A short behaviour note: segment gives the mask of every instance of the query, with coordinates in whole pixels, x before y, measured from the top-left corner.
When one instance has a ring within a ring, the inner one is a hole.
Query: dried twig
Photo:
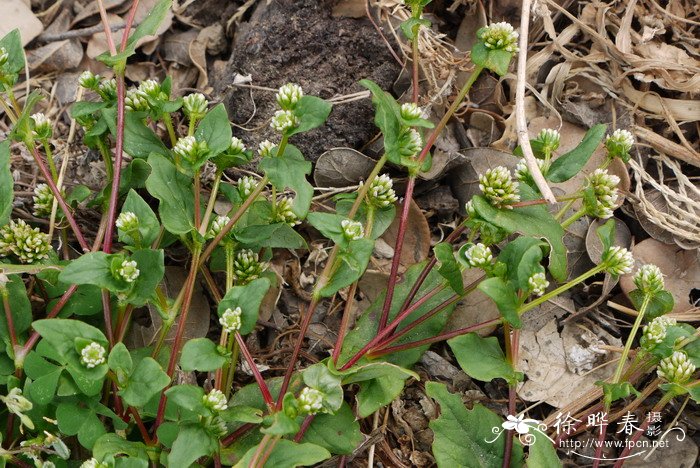
[[[100,24],[90,27],[56,33],[43,33],[38,36],[36,40],[42,43],[47,43],[82,37],[90,36],[100,32],[104,32],[104,28],[101,23]],[[123,29],[126,24],[122,24],[118,25],[112,25],[109,29],[113,32]],[[137,26],[135,23],[133,27]]]
[[[530,145],[526,118],[524,101],[525,93],[529,19],[531,0],[523,0],[522,5],[519,46],[516,88],[516,102],[515,106],[517,135],[529,171],[543,197],[550,203],[556,203],[555,197],[543,176],[538,166]]]

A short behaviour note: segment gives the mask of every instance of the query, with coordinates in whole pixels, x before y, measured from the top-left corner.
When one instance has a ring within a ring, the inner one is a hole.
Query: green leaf
[[[20,275],[7,275],[9,281],[5,286],[7,290],[9,303],[15,332],[19,337],[30,328],[33,319],[32,314],[32,306],[23,280]],[[4,309],[0,309],[0,336],[6,344],[10,345],[11,343]]]
[[[434,250],[435,257],[440,263],[438,270],[439,274],[445,278],[455,293],[459,294],[464,294],[464,286],[460,266],[455,258],[452,246],[448,243],[443,242],[435,245]]]
[[[174,165],[163,156],[156,154],[151,154],[148,159],[148,163],[151,167],[152,171],[146,182],[146,186],[150,194],[160,201],[159,210],[160,217],[165,228],[170,232],[177,235],[182,234],[187,234],[195,228],[193,221],[194,217],[194,200],[190,178],[179,172]]]
[[[127,58],[134,54],[139,41],[146,36],[151,36],[156,34],[160,25],[170,9],[173,0],[159,0],[149,11],[147,16],[138,26],[131,35],[128,40],[124,51],[113,56],[106,52],[95,58],[110,67],[124,67]]]
[[[238,422],[259,424],[263,421],[262,414],[263,414],[262,410],[255,408],[244,406],[235,406],[229,408],[226,410],[219,413],[219,415],[224,421],[231,422]]]
[[[662,290],[652,296],[647,306],[645,314],[645,319],[650,320],[670,312],[674,306],[674,299],[671,293],[665,290]],[[631,301],[636,309],[640,311],[644,298],[644,293],[639,290],[632,290],[629,295]]]
[[[217,345],[207,338],[198,338],[190,340],[184,345],[180,359],[180,364],[183,371],[188,372],[196,370],[204,372],[209,371],[213,371],[223,366],[229,359],[229,358],[220,352]]]
[[[108,103],[104,101],[99,101],[95,102],[89,101],[79,101],[74,103],[71,107],[69,112],[71,117],[74,119],[90,115],[107,107]]]
[[[277,190],[283,191],[288,188],[293,190],[296,194],[293,207],[294,212],[301,220],[305,217],[309,209],[313,192],[313,187],[306,179],[306,175],[310,174],[312,165],[309,161],[306,161],[303,155],[297,148],[289,144],[285,147],[283,155],[263,158],[259,163],[259,168],[263,170]]]
[[[381,130],[384,141],[384,151],[389,161],[395,164],[401,164],[401,156],[399,138],[401,128],[400,117],[399,119],[400,111],[399,106],[396,101],[392,96],[381,89],[377,84],[370,80],[360,80],[360,84],[370,90],[372,94],[372,101],[375,107],[375,116],[374,121],[377,127]]]
[[[603,252],[607,251],[611,247],[615,244],[615,235],[616,225],[614,219],[610,219],[596,229],[596,233],[601,242],[603,248]]]
[[[294,249],[307,248],[306,242],[302,236],[286,223],[277,223],[266,225],[251,225],[239,230],[234,230],[233,237],[240,243],[247,248],[254,250],[259,250],[263,248],[283,248]]]
[[[493,277],[483,281],[476,287],[481,291],[491,298],[498,308],[503,318],[515,328],[521,328],[521,322],[517,312],[519,306],[519,302],[517,294],[515,290],[511,284],[504,282],[501,278]]]
[[[578,174],[588,161],[599,145],[606,131],[607,126],[603,124],[598,124],[588,130],[577,147],[557,158],[553,161],[547,173],[547,179],[552,182],[559,183],[566,181]]]
[[[303,375],[304,382],[307,386],[318,390],[324,394],[323,403],[323,407],[326,412],[333,413],[338,410],[343,402],[343,391],[340,377],[331,373],[326,364],[321,362],[313,365],[304,370]]]
[[[129,377],[124,389],[120,390],[120,394],[126,403],[135,407],[142,407],[152,398],[168,385],[170,379],[161,367],[159,363],[150,357],[146,357],[139,362],[133,372]]]
[[[411,17],[399,25],[401,29],[406,38],[412,41],[416,36],[414,32],[414,27],[420,27],[422,26],[428,28],[431,26],[431,22],[424,18],[419,18]]]
[[[119,384],[126,383],[133,369],[133,362],[129,351],[123,343],[116,343],[110,352],[108,359],[108,367],[116,374]]]
[[[498,261],[504,263],[507,267],[507,278],[513,287],[524,291],[529,291],[529,285],[528,281],[530,277],[541,269],[540,264],[543,257],[542,247],[547,245],[539,239],[522,236],[508,243],[498,256]]]
[[[405,379],[392,376],[364,381],[359,383],[359,391],[356,396],[357,402],[357,411],[360,417],[364,418],[374,413],[379,409],[387,405],[396,399],[401,393],[404,387]]]
[[[549,258],[549,271],[557,281],[564,281],[567,276],[567,250],[563,242],[564,231],[559,223],[544,206],[529,206],[512,209],[497,209],[490,205],[486,199],[477,195],[472,198],[473,205],[479,215],[486,221],[511,233],[517,232],[527,236],[545,239],[551,247]],[[531,196],[533,192],[521,183],[520,187],[522,194]]]
[[[347,403],[343,402],[339,410],[334,414],[318,413],[304,435],[302,442],[311,443],[323,447],[332,453],[337,454],[351,454],[360,444],[365,439],[360,429],[359,423],[356,419],[350,407]]]
[[[529,455],[527,459],[527,468],[539,468],[543,467],[552,468],[562,467],[563,465],[558,456],[557,451],[552,442],[542,433],[538,431],[535,435],[534,443],[529,446]]]
[[[475,43],[471,51],[471,59],[474,64],[490,70],[501,76],[506,75],[513,55],[512,53],[501,49],[489,49],[480,41]]]
[[[340,251],[337,258],[338,266],[330,280],[319,292],[322,297],[330,297],[341,289],[350,285],[361,277],[367,267],[370,258],[374,247],[374,241],[365,238],[354,240],[349,242],[347,248]]]
[[[126,289],[125,282],[114,277],[111,271],[111,264],[112,260],[116,256],[100,252],[90,252],[74,260],[67,265],[59,275],[59,280],[64,283],[71,284],[91,284],[114,292]]]
[[[430,427],[434,433],[434,438],[432,450],[439,467],[449,467],[490,468],[502,466],[505,447],[505,437],[502,436],[490,443],[495,437],[492,428],[501,429],[502,419],[479,403],[475,403],[472,410],[467,410],[463,404],[460,396],[448,392],[445,385],[429,381],[426,385],[426,391],[429,396],[437,401],[440,406],[440,417],[430,422]],[[511,458],[511,467],[522,467],[523,453],[522,446],[514,440]]]
[[[186,424],[181,427],[177,437],[168,456],[168,465],[174,467],[189,467],[200,457],[212,455],[218,449],[218,441],[211,436],[200,424]]]
[[[334,373],[341,376],[343,385],[347,385],[360,382],[387,377],[392,378],[397,378],[403,380],[410,377],[420,381],[419,375],[412,371],[388,362],[383,362],[382,361],[356,365],[344,371],[339,371],[335,369],[329,369]],[[328,360],[328,366],[332,366],[332,361]]]
[[[132,458],[148,460],[147,446],[141,442],[133,442],[124,439],[115,433],[108,433],[99,438],[94,444],[92,456],[99,460],[103,460],[108,456],[116,457],[119,455],[126,455]]]
[[[614,402],[621,399],[626,398],[632,394],[636,395],[638,398],[641,394],[629,382],[609,383],[599,381],[595,383],[603,388],[605,402],[609,406]]]
[[[162,280],[164,276],[165,269],[164,262],[164,250],[141,249],[134,252],[131,256],[131,260],[136,262],[140,273],[130,290],[125,302],[139,307],[144,305],[154,296],[155,290]]]
[[[386,230],[391,226],[396,214],[396,207],[392,204],[389,208],[377,209],[373,208],[373,221],[371,234],[369,238],[375,240],[383,235]],[[336,204],[336,212],[341,215],[347,218],[356,197],[354,195],[352,199],[349,198],[338,200]],[[367,226],[368,207],[366,202],[361,203],[357,212],[353,219],[362,222],[363,226]]]
[[[476,380],[487,382],[500,377],[511,383],[518,379],[512,366],[508,363],[499,343],[496,337],[481,338],[477,333],[469,333],[449,340],[448,343],[454,354],[460,366],[465,373]]]
[[[258,317],[260,305],[270,287],[270,281],[266,278],[258,278],[243,286],[235,286],[228,290],[226,294],[219,304],[217,309],[219,317],[228,309],[234,309],[240,306],[242,311],[241,320],[241,327],[239,331],[240,335],[245,335],[251,332],[255,327]]]
[[[30,148],[34,146],[34,139],[31,126],[31,117],[34,107],[43,97],[42,93],[37,90],[33,90],[25,100],[23,109],[12,129],[10,133],[10,139],[23,142],[26,146]]]
[[[308,131],[315,128],[319,127],[325,123],[332,109],[332,104],[318,97],[306,95],[302,97],[296,104],[293,110],[294,115],[299,119],[299,125],[288,132],[287,135],[289,136]]]
[[[134,213],[138,217],[139,223],[140,245],[144,247],[150,246],[158,237],[160,229],[160,224],[154,212],[145,200],[135,191],[131,188],[122,206],[121,213],[130,212]],[[131,245],[136,245],[135,240],[127,233],[119,231],[119,240],[124,243]]]
[[[14,193],[13,189],[14,185],[14,180],[11,173],[10,164],[10,140],[0,141],[0,227],[6,225],[9,221],[13,206]]]
[[[99,438],[107,432],[94,410],[67,403],[60,403],[56,409],[56,418],[58,422],[58,428],[64,434],[70,436],[77,435],[79,441],[85,448],[92,449]]]
[[[124,122],[124,152],[133,157],[145,159],[154,153],[164,156],[170,154],[170,152],[158,136],[147,126],[143,123],[143,117],[138,113],[126,112]],[[110,107],[102,110],[102,112],[113,136],[116,136],[116,107]]]
[[[14,29],[0,39],[0,47],[4,48],[8,55],[7,63],[2,67],[6,73],[17,74],[23,71],[25,67],[25,55],[20,33],[19,29]]]
[[[206,141],[209,149],[208,158],[212,158],[217,156],[229,148],[231,144],[232,134],[231,128],[227,113],[223,104],[219,104],[209,110],[200,122],[196,130],[195,135],[197,141]]]
[[[58,354],[64,357],[73,356],[77,356],[75,349],[75,339],[79,338],[104,344],[108,342],[103,333],[98,329],[81,321],[75,320],[54,318],[35,321],[32,325],[35,331],[55,349]]]
[[[678,340],[687,338],[693,336],[695,332],[695,328],[686,323],[680,323],[666,327],[666,334],[662,342],[657,344],[651,349],[651,353],[656,357],[660,359],[671,356],[675,349],[675,345]],[[688,355],[691,360],[696,367],[700,367],[700,340],[697,339],[687,344],[683,349]]]
[[[204,391],[201,387],[194,385],[176,385],[165,391],[168,401],[175,404],[181,408],[186,410],[195,412],[202,415],[210,415],[211,413],[203,404]]]
[[[42,357],[36,352],[32,351],[27,356],[24,362],[23,368],[27,376],[35,380],[28,386],[29,394],[33,402],[39,405],[47,405],[52,401],[55,394],[59,379],[63,371],[63,368],[50,363]]]
[[[307,221],[315,228],[326,238],[341,246],[348,246],[348,241],[341,226],[341,222],[347,218],[339,214],[331,213],[312,212],[308,214]]]
[[[275,446],[264,466],[279,468],[295,468],[299,466],[308,466],[315,465],[331,457],[331,453],[324,448],[314,444],[308,443],[296,443],[292,441],[284,439],[280,439]],[[257,449],[257,446],[248,450],[244,456],[235,466],[235,468],[244,468],[248,467]]]

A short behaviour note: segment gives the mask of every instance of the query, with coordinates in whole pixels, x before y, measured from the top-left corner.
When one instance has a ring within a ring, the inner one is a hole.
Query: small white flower
[[[137,262],[132,260],[124,260],[120,267],[117,271],[118,277],[128,283],[132,283],[139,277],[140,273]]]
[[[102,364],[106,363],[106,351],[103,346],[96,342],[92,342],[81,350],[81,363],[90,369]]]
[[[473,205],[473,201],[469,199],[469,201],[465,203],[465,209],[467,216],[471,219],[473,219],[478,218],[478,214],[475,209]]]
[[[81,464],[79,468],[108,468],[108,466],[106,463],[102,463],[98,462],[96,458],[92,458],[88,460],[87,460]]]
[[[617,129],[612,134],[607,136],[604,143],[610,157],[620,157],[625,158],[629,153],[635,142],[634,136],[628,130]]]
[[[104,100],[109,101],[116,99],[116,81],[113,77],[112,79],[106,79],[100,82],[97,91]]]
[[[241,320],[242,312],[241,306],[234,309],[227,308],[220,318],[219,321],[222,327],[223,331],[230,334],[240,330],[242,322]]]
[[[203,117],[206,113],[209,103],[205,96],[200,93],[193,93],[183,97],[183,110],[190,120],[197,120]]]
[[[194,162],[199,158],[208,152],[208,146],[206,141],[198,142],[194,136],[186,136],[178,140],[172,151],[179,156],[187,161]]]
[[[492,205],[499,208],[512,208],[511,205],[520,201],[520,196],[518,190],[519,183],[513,180],[510,172],[506,167],[498,166],[488,170],[483,174],[479,175],[479,188]]]
[[[683,384],[687,382],[695,371],[695,366],[690,360],[685,352],[681,351],[674,351],[672,355],[661,360],[658,366],[657,375],[671,383],[679,384]]]
[[[349,240],[356,240],[361,239],[364,235],[364,229],[362,223],[357,221],[353,221],[349,219],[345,219],[341,221],[341,225],[345,238]]]
[[[35,429],[32,421],[28,416],[22,413],[30,411],[33,407],[32,402],[22,395],[22,390],[17,387],[11,389],[6,396],[0,396],[0,400],[6,405],[9,412],[14,414],[20,418],[22,425],[23,425],[30,429]]]
[[[402,118],[406,120],[413,120],[421,117],[422,113],[420,108],[414,103],[405,103],[401,105],[400,112]]]
[[[323,394],[319,390],[309,387],[305,387],[301,392],[298,398],[299,407],[302,413],[311,414],[317,414],[323,407]]]
[[[289,83],[280,87],[276,95],[276,99],[280,107],[284,110],[292,110],[300,99],[302,98],[304,93],[302,89],[298,84]]]
[[[416,129],[410,128],[406,128],[399,134],[399,146],[402,157],[414,157],[419,154],[423,147],[423,141],[421,135]]]
[[[374,178],[371,183],[367,193],[367,197],[370,204],[380,208],[385,208],[393,205],[398,199],[393,188],[393,180],[386,174]]]
[[[634,276],[634,282],[637,288],[645,294],[654,294],[664,290],[664,281],[662,272],[656,265],[650,264],[646,264],[641,267]]]
[[[80,75],[79,80],[79,85],[85,89],[96,90],[98,89],[100,85],[101,77],[92,73],[91,71],[87,70]]]
[[[555,129],[551,129],[547,128],[549,129],[544,129],[539,132],[535,140],[542,144],[543,150],[550,153],[554,151],[559,148],[560,142],[560,133]]]
[[[259,144],[258,148],[258,152],[261,157],[265,157],[272,156],[272,150],[275,146],[275,144],[274,144],[268,140],[265,140],[260,143]]]
[[[161,95],[162,89],[160,84],[157,80],[151,79],[147,79],[149,80],[142,81],[139,86],[139,91],[144,94],[152,98],[157,99],[162,97]]]
[[[277,201],[275,209],[275,221],[280,222],[284,222],[293,227],[301,223],[297,216],[293,211],[293,199],[288,197],[283,197]]]
[[[212,221],[210,229],[207,235],[208,238],[215,238],[230,221],[229,217],[225,215],[221,216],[218,216]]]
[[[255,189],[257,185],[257,181],[254,177],[250,176],[245,176],[238,179],[237,186],[239,194],[243,200],[247,199]]]
[[[482,41],[487,48],[495,50],[504,50],[508,52],[514,53],[518,52],[518,47],[517,45],[519,33],[514,30],[513,26],[506,22],[499,22],[480,29],[477,33],[477,37]]]
[[[139,230],[139,220],[136,214],[129,211],[120,213],[115,223],[116,227],[120,230],[124,232],[133,232]]]
[[[491,265],[493,258],[490,248],[481,243],[477,243],[467,249],[464,254],[469,265],[474,268],[483,268]]]
[[[45,140],[51,138],[52,132],[51,121],[42,113],[36,113],[30,116],[33,123],[33,135],[35,139],[41,140]]]
[[[617,186],[620,182],[620,178],[607,172],[607,170],[601,169],[596,169],[590,176],[586,178],[587,183],[593,190],[596,202],[594,207],[589,208],[592,211],[588,214],[602,219],[606,219],[612,216],[618,197],[618,193]]]
[[[147,99],[147,95],[139,89],[128,89],[125,98],[125,108],[132,111],[147,111],[150,107]]]
[[[299,121],[292,111],[288,110],[279,110],[275,112],[270,125],[276,132],[283,133],[296,127],[299,125]]]
[[[605,271],[610,274],[615,275],[629,274],[632,270],[634,265],[634,259],[631,253],[627,249],[617,246],[613,246],[607,250],[603,257],[603,262],[605,265]]]
[[[545,273],[541,272],[532,274],[528,280],[528,284],[532,293],[537,296],[542,296],[546,292],[546,288],[549,286],[549,282],[547,281]]]
[[[27,224],[24,220],[19,219],[11,221],[0,229],[0,257],[12,255],[16,256],[20,262],[28,264],[43,260],[47,258],[52,249],[48,234],[42,232],[37,228],[33,228]]]
[[[668,327],[675,325],[677,323],[675,319],[664,316],[660,316],[653,319],[651,322],[644,326],[640,342],[643,348],[649,351],[659,344],[665,339]]]
[[[226,410],[228,408],[227,401],[225,394],[221,391],[217,389],[212,389],[209,393],[203,396],[203,402],[206,407],[217,412]]]
[[[48,185],[43,183],[41,184],[37,184],[34,190],[33,203],[34,201],[34,208],[33,212],[36,217],[48,217],[51,213],[54,201],[53,193]]]
[[[229,147],[228,152],[231,154],[238,154],[243,153],[246,149],[246,148],[242,140],[234,136],[231,140],[231,143]]]

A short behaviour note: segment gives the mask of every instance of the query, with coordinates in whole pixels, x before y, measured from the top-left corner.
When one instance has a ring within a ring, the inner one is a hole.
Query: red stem
[[[507,468],[510,466],[510,462],[512,453],[513,441],[513,430],[506,430],[505,441],[504,456],[503,461],[502,468]],[[515,407],[516,396],[515,395],[516,390],[514,386],[510,385],[509,388],[509,409],[508,411],[510,415],[515,415],[516,408]]]
[[[121,320],[117,325],[116,332],[115,336],[116,342],[122,342],[126,333],[131,316],[133,312],[134,306],[130,304],[125,308],[124,315]]]
[[[300,326],[300,333],[298,338],[296,341],[294,349],[287,368],[277,401],[277,410],[281,410],[284,396],[289,386],[294,369],[294,366],[300,353],[302,345],[312,317],[318,302],[314,297],[309,305],[305,315],[303,317]]]
[[[13,317],[11,311],[11,307],[9,301],[9,293],[6,289],[1,292],[3,301],[3,306],[7,323],[8,330],[10,337],[11,344],[14,352],[15,352],[18,344],[15,330]]]
[[[348,325],[350,318],[351,307],[353,303],[358,284],[356,281],[350,288],[347,296],[347,300],[344,308],[338,335],[332,354],[332,359],[334,364],[336,365],[341,352]]]
[[[232,433],[224,438],[221,442],[222,446],[226,447],[232,443],[238,438],[245,434],[257,425],[250,423],[246,423],[238,428]]]
[[[152,445],[153,442],[148,433],[148,431],[144,425],[142,419],[138,413],[133,407],[129,407],[128,409],[135,421],[143,438],[146,445]]]
[[[46,317],[46,319],[50,319],[55,317],[62,309],[77,289],[79,285],[71,285],[59,300],[54,306],[50,313]],[[33,331],[29,338],[23,347],[21,353],[26,356],[28,353],[39,340],[40,336],[36,331]]]
[[[364,356],[366,352],[375,347],[383,340],[388,337],[397,326],[408,316],[422,306],[429,300],[443,289],[444,289],[444,285],[439,285],[431,290],[414,304],[410,307],[399,314],[387,327],[382,330],[350,359],[340,370],[343,371],[351,367]]]
[[[313,421],[315,417],[316,416],[312,414],[307,416],[306,416],[297,434],[295,435],[294,440],[295,442],[299,443],[302,439]]]
[[[437,342],[446,340],[485,328],[501,323],[502,319],[501,318],[497,318],[468,327],[441,334],[436,336],[387,348],[383,348],[372,351],[372,357],[380,356],[410,349]]]
[[[125,85],[123,72],[116,73],[117,95],[117,116],[116,141],[114,167],[110,196],[106,229],[103,247],[103,251],[111,254],[116,213],[123,157],[125,102]]]
[[[102,296],[103,312],[105,324],[105,329],[108,340],[111,348],[114,344],[114,337],[112,325],[111,304],[110,292],[106,289],[102,291]]]
[[[602,451],[607,429],[607,423],[601,423],[598,440],[598,445],[595,452],[593,464],[593,468],[598,468],[600,464],[601,460]]]
[[[378,329],[380,332],[385,328],[387,323],[396,283],[398,279],[398,271],[408,218],[410,206],[412,199],[416,176],[410,176],[408,182],[404,198],[403,207],[400,220],[394,252],[387,290]]]
[[[40,155],[36,146],[33,146],[31,149],[33,156],[47,184],[50,188],[73,232],[77,240],[84,252],[89,252],[90,249],[70,209],[59,190],[43,160]]]
[[[275,404],[274,400],[264,379],[260,373],[247,347],[245,342],[239,332],[235,332],[235,337],[241,351],[249,366],[260,389],[265,402],[269,408],[273,408]]]
[[[136,12],[140,0],[134,0],[132,3],[123,33],[121,42],[120,47],[120,51],[124,51],[126,47],[130,33],[131,28],[133,24]]]

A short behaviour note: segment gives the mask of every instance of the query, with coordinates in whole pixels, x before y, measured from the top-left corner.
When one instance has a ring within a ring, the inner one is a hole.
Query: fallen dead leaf
[[[366,178],[370,174],[376,163],[373,159],[351,148],[333,148],[322,154],[317,161],[315,166],[313,175],[314,181],[317,187],[343,187],[355,185]]]
[[[23,46],[25,46],[43,31],[43,25],[30,9],[30,6],[21,0],[6,0],[1,3],[2,9],[2,15],[0,15],[0,37],[3,37],[11,31],[15,29],[19,29]]]

